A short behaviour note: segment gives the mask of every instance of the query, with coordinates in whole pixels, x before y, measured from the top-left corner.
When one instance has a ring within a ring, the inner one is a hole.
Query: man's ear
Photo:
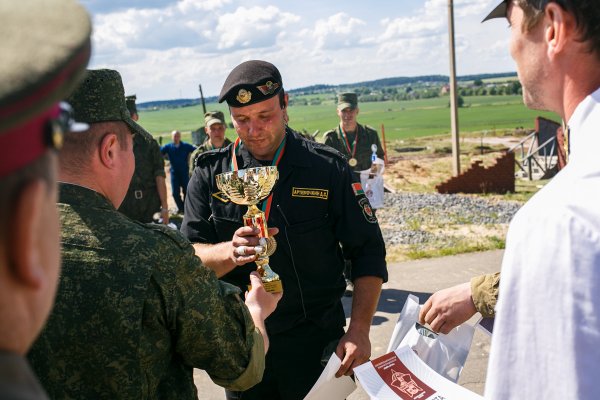
[[[283,108],[286,109],[287,109],[289,102],[289,96],[287,92],[285,92],[284,95],[284,104]]]
[[[11,231],[9,235],[9,245],[7,249],[10,269],[12,276],[21,284],[36,289],[43,285],[44,273],[41,259],[42,255],[39,246],[39,233],[42,228],[44,201],[47,201],[47,193],[49,189],[45,181],[38,179],[27,183],[17,196],[13,204],[13,211],[10,215],[9,227]]]
[[[110,169],[114,168],[117,153],[117,149],[120,144],[116,134],[112,132],[107,132],[102,138],[98,147],[99,154],[99,158],[102,164],[106,167]]]
[[[553,58],[558,54],[563,52],[568,44],[571,35],[575,35],[577,34],[575,21],[571,15],[563,10],[557,3],[549,2],[545,9],[545,17],[542,23],[548,24],[544,28],[544,40],[546,41],[548,48],[548,57]]]

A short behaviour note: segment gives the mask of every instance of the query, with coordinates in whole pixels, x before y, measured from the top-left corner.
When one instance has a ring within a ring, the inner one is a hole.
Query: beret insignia
[[[242,104],[248,103],[251,99],[252,95],[251,92],[248,91],[244,89],[240,89],[237,96],[236,97],[237,101]]]
[[[268,81],[263,85],[257,86],[257,90],[258,88],[264,96],[274,93],[279,87],[279,83],[273,83],[272,81]]]

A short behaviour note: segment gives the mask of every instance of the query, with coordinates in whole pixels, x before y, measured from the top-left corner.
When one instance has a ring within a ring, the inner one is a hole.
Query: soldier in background
[[[198,399],[193,379],[193,368],[205,369],[217,384],[233,389],[250,388],[262,378],[268,340],[263,321],[275,308],[280,296],[266,293],[257,274],[251,275],[252,289],[246,297],[246,306],[241,299],[239,289],[218,280],[213,272],[201,264],[189,242],[177,231],[158,224],[143,224],[133,221],[116,211],[125,196],[134,170],[133,135],[144,131],[131,119],[126,108],[120,74],[112,70],[92,70],[71,98],[75,117],[91,125],[87,131],[67,134],[60,158],[60,191],[59,200],[63,269],[55,306],[45,328],[29,353],[30,362],[50,396],[60,399]]]
[[[160,223],[169,224],[169,213],[167,199],[166,176],[164,168],[164,161],[157,141],[146,131],[142,130],[139,135],[135,135],[134,139],[135,171],[128,191],[119,211],[131,218],[144,223],[154,222],[154,215],[160,212]],[[136,95],[125,97],[127,108],[133,121],[138,121],[138,116],[136,104]]]
[[[189,165],[190,163],[189,174],[191,176],[196,165],[196,161],[200,154],[210,150],[219,149],[225,147],[231,143],[229,139],[225,137],[226,125],[224,115],[221,111],[212,111],[205,114],[205,122],[206,132],[208,136],[205,142],[196,149],[190,156]]]
[[[354,174],[355,179],[360,183],[360,172],[371,168],[372,164],[372,156],[373,152],[371,147],[374,143],[377,147],[376,154],[379,158],[384,158],[384,152],[375,129],[357,123],[357,116],[359,112],[357,94],[352,92],[347,92],[338,94],[337,111],[340,121],[340,123],[337,128],[328,131],[324,133],[324,144],[329,145],[343,154],[346,158]],[[346,265],[345,272],[347,288],[345,294],[347,296],[351,296],[353,288],[350,273],[350,265],[349,260],[346,260]]]
[[[7,400],[16,399],[48,399],[24,356],[44,324],[53,304],[60,272],[60,245],[59,220],[56,206],[57,150],[61,147],[63,133],[70,122],[68,105],[57,103],[69,94],[80,81],[91,53],[90,41],[91,23],[86,11],[74,1],[49,2],[38,0],[26,0],[17,2],[0,1],[0,52],[2,56],[2,73],[0,77],[0,148],[3,152],[0,162],[0,398]]]
[[[324,133],[324,143],[334,148],[342,153],[348,160],[350,166],[355,173],[355,177],[360,181],[357,173],[371,168],[372,162],[372,146],[374,143],[377,147],[376,154],[378,158],[384,159],[384,152],[376,130],[369,126],[359,124],[357,121],[357,116],[359,112],[357,93],[347,92],[338,95],[337,112],[341,123],[335,128]]]

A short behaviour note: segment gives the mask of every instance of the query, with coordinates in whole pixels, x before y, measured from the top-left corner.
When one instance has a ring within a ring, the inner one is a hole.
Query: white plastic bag
[[[384,165],[384,161],[378,158],[374,162],[376,172],[375,173],[370,169],[365,170],[360,172],[360,178],[362,186],[366,196],[368,199],[372,208],[377,209],[382,208],[384,204],[384,182],[383,177]]]
[[[408,346],[430,367],[441,375],[452,381],[457,382],[468,355],[474,333],[474,326],[464,323],[455,328],[447,335],[434,333],[418,324],[418,317],[421,306],[417,297],[411,294],[407,298],[393,332],[387,352],[391,352],[402,346]]]

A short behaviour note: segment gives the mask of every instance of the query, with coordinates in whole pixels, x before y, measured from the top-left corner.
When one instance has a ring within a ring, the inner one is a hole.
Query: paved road
[[[373,357],[383,355],[386,349],[395,323],[407,296],[412,293],[420,298],[422,304],[434,291],[464,282],[476,275],[498,271],[501,263],[502,250],[485,252],[391,264],[388,266],[389,272],[389,281],[384,285],[382,293],[374,319],[371,331],[372,353]],[[479,394],[483,393],[489,351],[490,339],[478,330],[476,330],[470,353],[460,378],[459,384]],[[196,370],[194,376],[199,393],[199,399],[218,400],[224,399],[224,393],[223,389],[213,384],[203,371]],[[359,386],[356,391],[349,396],[347,400],[367,400],[368,396]],[[347,315],[350,308],[350,298],[344,298],[344,305]]]

